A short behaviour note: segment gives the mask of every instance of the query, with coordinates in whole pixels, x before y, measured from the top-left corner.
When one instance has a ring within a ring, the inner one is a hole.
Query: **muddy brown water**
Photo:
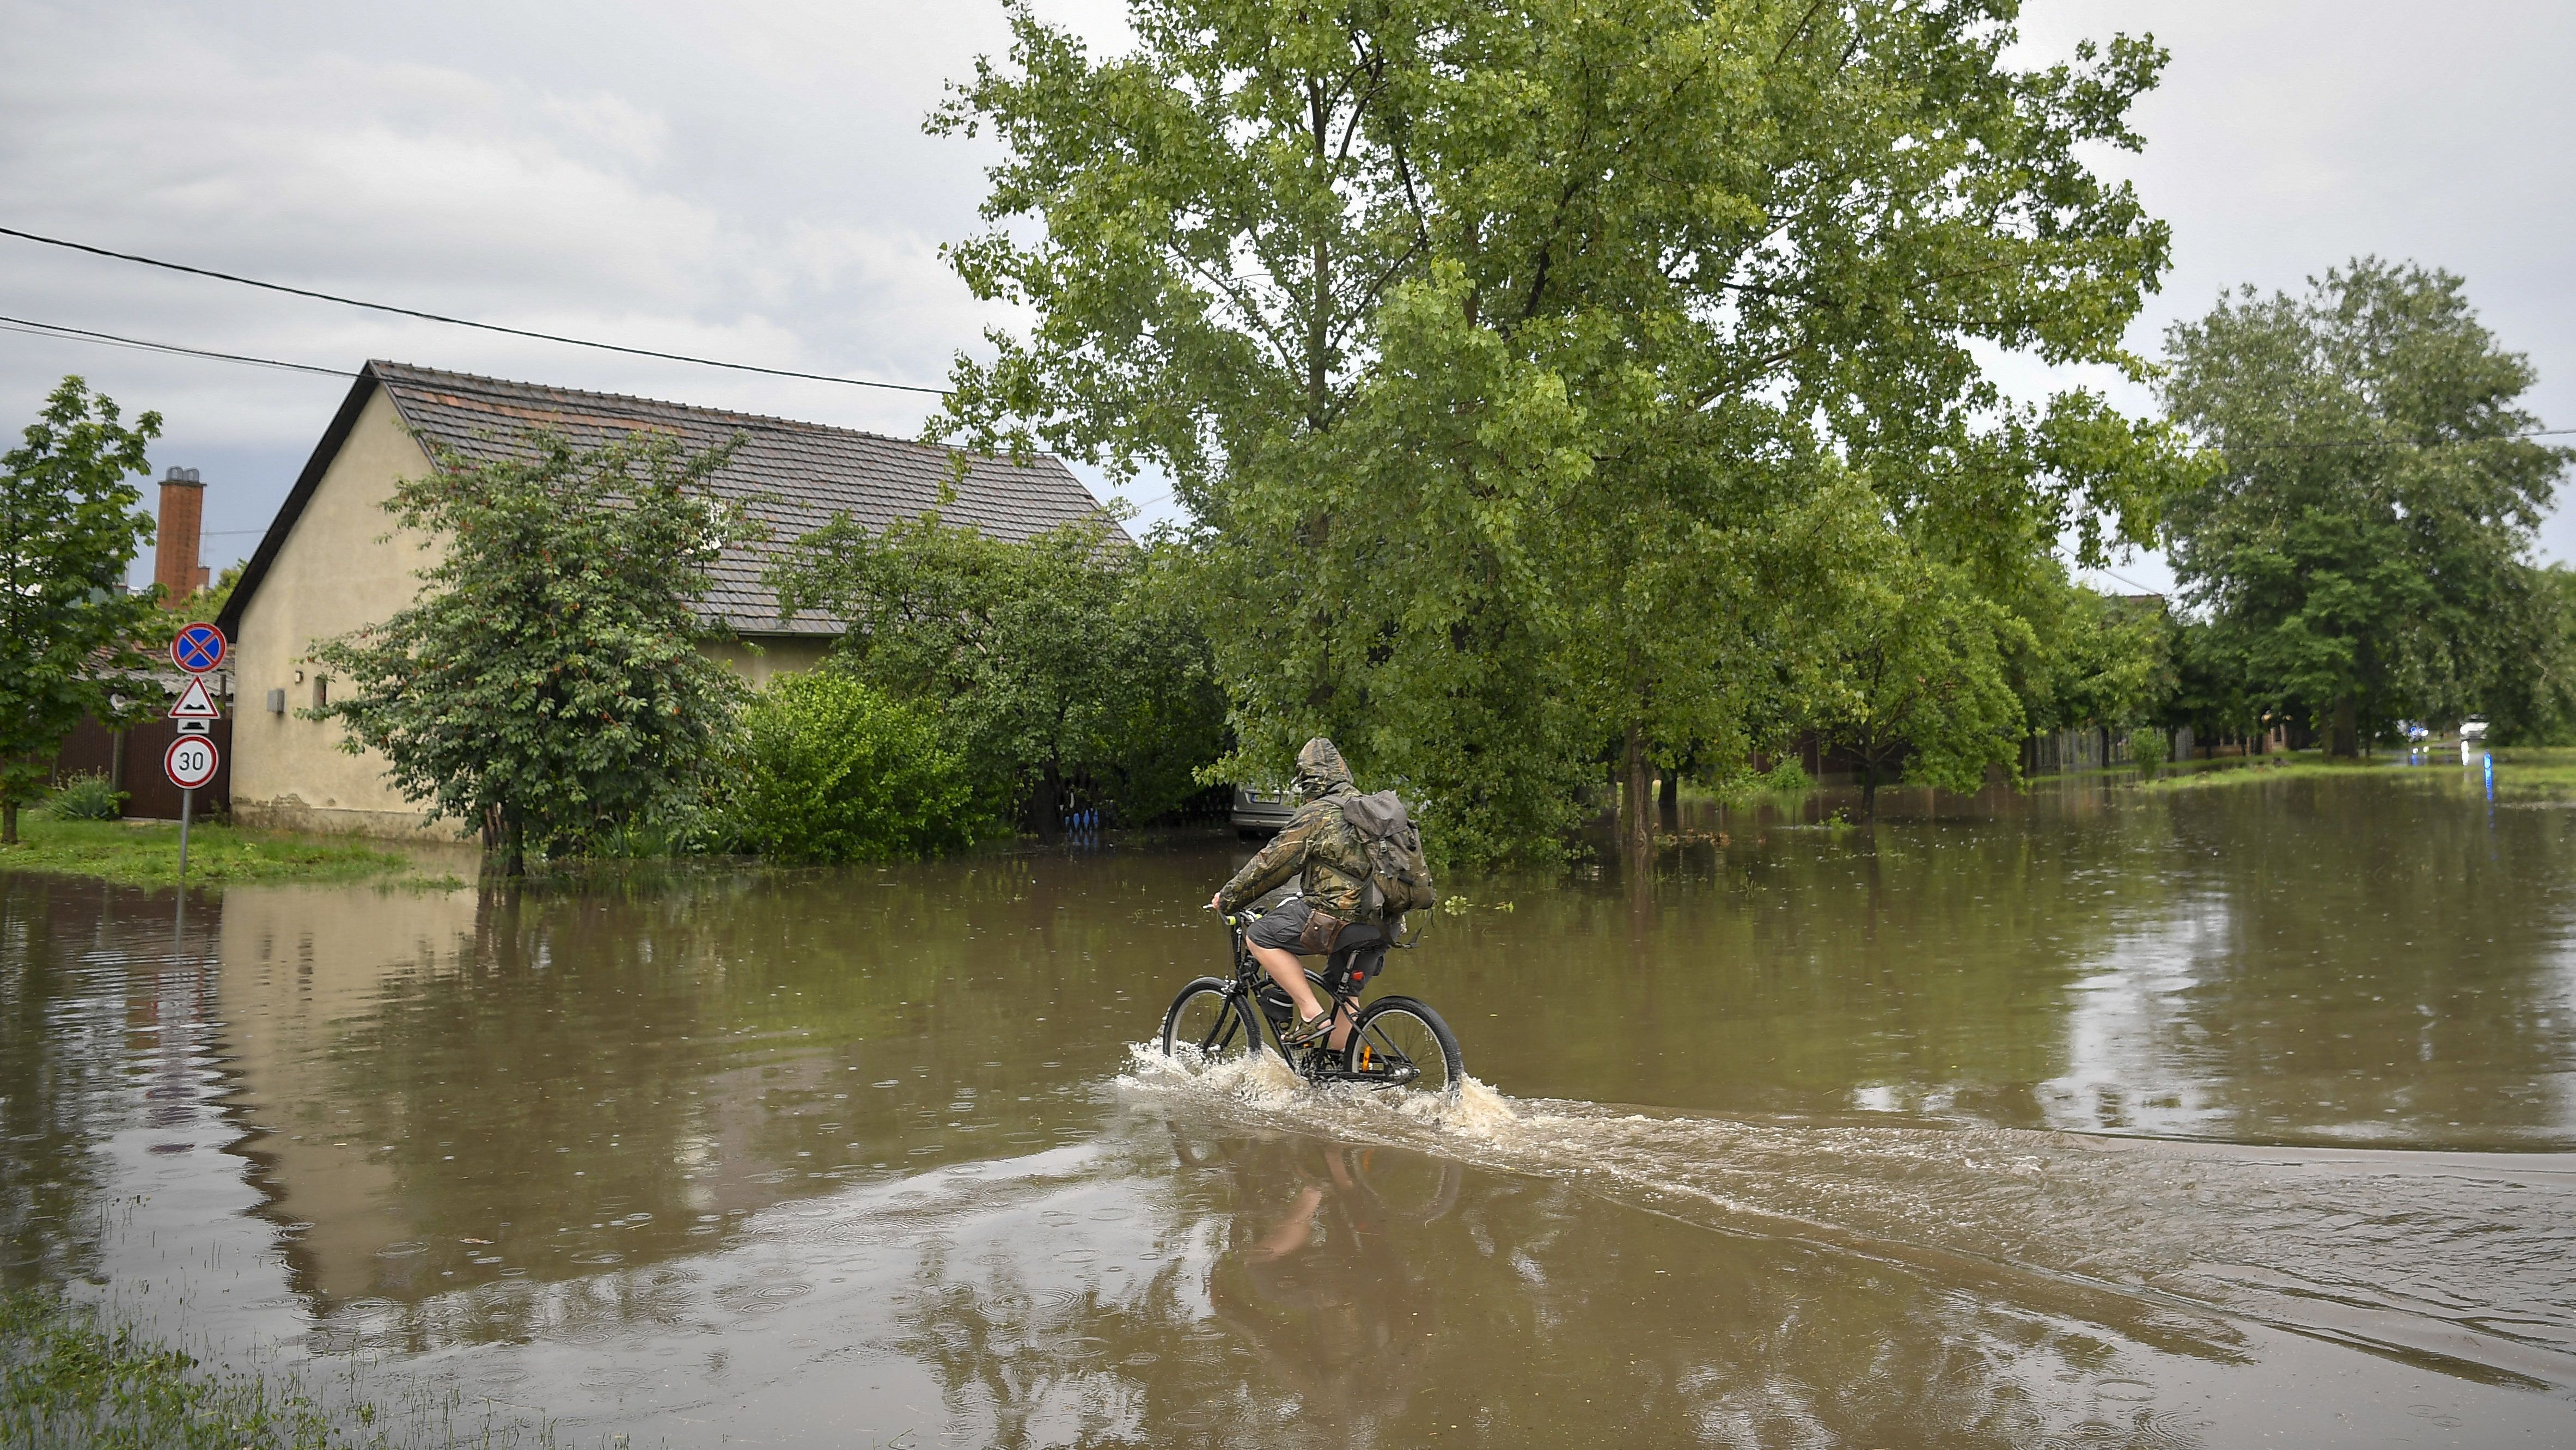
[[[1262,1070],[1189,1072],[1138,1052],[1173,990],[1222,955],[1201,902],[1244,849],[1217,836],[879,870],[677,872],[526,894],[250,886],[190,899],[29,875],[0,878],[0,1196],[14,1281],[66,1283],[229,1357],[417,1402],[428,1385],[454,1425],[672,1445],[1937,1445],[2576,1444],[2576,811],[2493,802],[2458,768],[2155,795],[2085,781],[1938,804],[1898,792],[1874,830],[1816,825],[1835,804],[1689,815],[1656,880],[1478,878],[1382,981],[1446,1012],[1477,1080],[1454,1107],[1315,1094]]]

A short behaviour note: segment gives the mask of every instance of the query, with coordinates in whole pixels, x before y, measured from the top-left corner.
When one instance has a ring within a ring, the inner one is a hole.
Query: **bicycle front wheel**
[[[1350,1042],[1347,1058],[1352,1075],[1361,1082],[1450,1097],[1457,1096],[1464,1078],[1463,1057],[1453,1032],[1433,1009],[1407,996],[1387,996],[1362,1011]]]
[[[1260,1030],[1249,1003],[1234,994],[1229,982],[1210,977],[1198,979],[1185,986],[1165,1013],[1160,1043],[1166,1056],[1188,1055],[1207,1065],[1256,1057],[1261,1051]]]

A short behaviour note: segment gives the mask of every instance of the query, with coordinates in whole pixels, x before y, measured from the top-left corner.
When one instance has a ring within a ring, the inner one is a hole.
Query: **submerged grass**
[[[2492,752],[2496,767],[2496,785],[2499,792],[2556,796],[2576,796],[2576,748],[2556,747],[2521,747],[2500,749]]]
[[[2138,781],[2138,788],[2161,791],[2231,788],[2284,781],[2372,775],[2384,778],[2408,778],[2426,782],[2463,781],[2470,775],[2484,776],[2475,756],[2456,765],[2441,755],[2414,762],[2402,754],[2368,757],[2361,760],[2332,760],[2311,752],[2204,763],[2189,773]],[[2524,747],[2492,751],[2496,794],[2556,798],[2576,797],[2576,748]],[[2444,754],[2454,753],[2457,747],[2445,747]]]
[[[389,1411],[364,1398],[337,1396],[326,1406],[297,1382],[214,1365],[113,1322],[99,1310],[49,1293],[21,1290],[0,1295],[0,1450],[93,1446],[124,1450],[247,1450],[414,1450],[558,1444],[552,1432],[492,1424],[467,1429],[457,1425],[456,1403],[416,1403]]]
[[[190,829],[188,871],[190,881],[211,884],[245,882],[350,881],[412,873],[415,865],[409,858],[354,841],[248,831],[220,825],[194,825]],[[178,883],[178,828],[176,824],[54,820],[30,812],[21,816],[21,843],[0,848],[0,871],[36,871],[85,876],[129,885],[166,886]]]
[[[2314,779],[2386,770],[2386,763],[2375,761],[2334,761],[2315,754],[2278,754],[2168,768],[2167,772],[2135,782],[2139,788],[2160,791],[2177,791],[2238,787],[2288,779]]]

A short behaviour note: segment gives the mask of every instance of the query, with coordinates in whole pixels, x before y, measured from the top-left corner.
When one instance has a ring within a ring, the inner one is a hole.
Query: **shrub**
[[[1797,759],[1782,759],[1770,770],[1756,779],[1763,790],[1786,794],[1802,793],[1813,789],[1814,782]]]
[[[2153,777],[2166,761],[2168,745],[2167,738],[2160,727],[2140,727],[2130,733],[2130,748],[2132,759],[2144,776]]]
[[[734,845],[785,861],[828,862],[916,858],[965,847],[996,825],[989,791],[930,709],[902,702],[847,674],[831,669],[777,678],[744,712],[725,816]]]
[[[92,772],[73,776],[46,799],[43,808],[48,817],[58,820],[112,820],[120,817],[128,794],[113,789],[107,776]]]

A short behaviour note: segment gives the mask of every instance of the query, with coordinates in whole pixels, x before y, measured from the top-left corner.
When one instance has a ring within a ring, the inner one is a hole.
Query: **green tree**
[[[2018,743],[2025,732],[2022,704],[2011,685],[2010,656],[2034,647],[2032,630],[2021,618],[1976,590],[1962,572],[1906,550],[1866,580],[1833,636],[1838,657],[1833,686],[1816,710],[1821,735],[1859,759],[1863,818],[1874,817],[1876,790],[1901,772],[1911,782],[1962,792],[1981,787],[1990,764],[2017,770]]]
[[[380,752],[406,796],[481,833],[509,876],[523,875],[528,849],[571,853],[626,827],[675,820],[700,796],[705,763],[726,730],[742,685],[698,647],[707,629],[695,613],[721,549],[757,533],[741,506],[719,499],[706,484],[740,442],[689,454],[670,439],[637,434],[585,448],[556,433],[529,432],[519,447],[490,458],[443,452],[429,474],[401,481],[385,506],[403,528],[429,537],[440,551],[416,600],[380,624],[313,645],[309,658],[346,688],[308,716],[343,722],[343,749]]]
[[[2043,560],[2010,605],[2027,630],[2027,647],[2016,652],[2013,671],[2027,730],[2042,733],[2089,726],[2113,729],[2157,719],[2177,688],[2175,652],[2177,624],[2160,598],[2111,597],[2074,581],[2055,560]]]
[[[2121,39],[2055,68],[2013,68],[2010,0],[1923,8],[1765,0],[1713,9],[1681,0],[1351,0],[1284,11],[1248,0],[1134,0],[1135,51],[1102,62],[1015,3],[1010,65],[986,62],[930,124],[945,133],[991,125],[1005,148],[983,210],[992,227],[950,254],[976,292],[1033,309],[1028,335],[993,334],[991,361],[960,360],[938,432],[1162,470],[1194,516],[1210,627],[1240,746],[1228,773],[1273,773],[1306,734],[1331,733],[1362,772],[1426,801],[1431,840],[1458,856],[1548,855],[1606,741],[1635,801],[1657,765],[1740,752],[1776,679],[1815,679],[1826,655],[1811,603],[1892,516],[1969,566],[2003,569],[2070,526],[2096,549],[2106,528],[2143,540],[2174,458],[2170,440],[2074,393],[2036,410],[2008,406],[1981,371],[1979,345],[2133,368],[2118,337],[2165,265],[2166,231],[2083,159],[2089,147],[2138,145],[2123,117],[2162,63],[2152,45]]]
[[[2535,377],[2524,357],[2501,349],[2470,308],[2458,276],[2364,257],[2313,282],[2304,297],[2243,291],[2168,334],[2171,369],[2162,390],[2174,417],[2225,457],[2224,472],[2172,507],[2175,572],[2210,623],[2205,655],[2231,672],[2247,709],[2312,717],[2335,755],[2351,756],[2398,718],[2454,716],[2474,708],[2518,666],[2511,649],[2529,581],[2523,560],[2570,452],[2526,439],[2537,420],[2517,404]]]
[[[154,528],[131,477],[149,474],[147,446],[160,432],[161,416],[147,411],[126,427],[116,404],[73,375],[55,387],[38,419],[23,430],[21,445],[0,458],[0,844],[17,844],[19,809],[42,789],[61,743],[87,714],[114,721],[161,694],[146,676],[145,635],[158,617],[155,592],[125,593],[126,570]]]
[[[2483,698],[2483,711],[2490,722],[2489,741],[2502,745],[2576,745],[2576,571],[2554,564],[2527,570],[2521,611],[2508,648],[2517,668],[2502,671]]]
[[[809,535],[772,572],[785,616],[817,611],[847,624],[833,662],[899,698],[926,703],[952,724],[954,735],[1042,836],[1053,838],[1075,782],[1088,782],[1087,804],[1108,805],[1131,824],[1152,820],[1193,789],[1193,772],[1222,750],[1222,711],[1203,637],[1174,599],[1165,559],[1124,539],[1106,515],[1070,522],[1021,542],[999,540],[970,527],[945,524],[935,512],[872,531],[843,514]]]

